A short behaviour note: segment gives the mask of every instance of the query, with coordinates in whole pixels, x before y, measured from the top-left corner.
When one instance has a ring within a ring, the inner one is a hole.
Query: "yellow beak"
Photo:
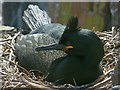
[[[70,45],[69,46],[65,46],[65,48],[69,49],[74,47]]]
[[[73,46],[69,45],[65,46],[67,45],[54,44],[50,45],[44,46],[41,46],[43,47],[39,46],[34,49],[37,51],[50,50],[60,50],[65,51],[71,48],[73,48]]]

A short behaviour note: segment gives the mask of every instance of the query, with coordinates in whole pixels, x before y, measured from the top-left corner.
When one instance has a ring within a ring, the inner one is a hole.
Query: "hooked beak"
[[[50,50],[60,50],[65,51],[71,48],[73,48],[73,46],[72,45],[68,45],[58,44],[51,44],[53,45],[40,46],[36,47],[35,50],[37,51]]]

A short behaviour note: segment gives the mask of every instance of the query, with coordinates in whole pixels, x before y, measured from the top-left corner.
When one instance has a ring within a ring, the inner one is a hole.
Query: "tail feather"
[[[33,31],[38,28],[46,24],[50,24],[51,23],[51,19],[46,12],[47,11],[43,11],[40,9],[39,8],[37,5],[29,5],[27,9],[27,10],[24,11],[23,19],[27,24],[32,31]]]

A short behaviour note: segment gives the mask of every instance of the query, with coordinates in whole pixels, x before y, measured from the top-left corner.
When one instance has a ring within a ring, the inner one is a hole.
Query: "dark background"
[[[2,5],[2,14],[3,22],[2,20],[3,25],[14,26],[14,27],[18,27],[26,29],[29,29],[27,25],[24,22],[22,18],[24,10],[26,10],[29,4],[34,4],[39,6],[40,8],[41,9],[47,11],[48,14],[51,18],[53,23],[54,22],[60,23],[62,24],[66,24],[67,21],[70,16],[75,15],[73,16],[78,16],[79,20],[79,26],[81,26],[83,28],[94,29],[92,30],[99,31],[110,30],[112,26],[114,26],[119,27],[120,25],[119,20],[120,22],[120,3],[118,2],[3,2]]]

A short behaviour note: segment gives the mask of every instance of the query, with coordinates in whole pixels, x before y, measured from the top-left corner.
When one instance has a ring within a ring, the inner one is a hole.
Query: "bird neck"
[[[72,49],[70,50],[69,50],[66,52],[68,57],[75,57],[75,59],[84,61],[84,63],[88,64],[89,63],[91,65],[95,66],[99,66],[99,64],[101,60],[98,59],[100,58],[94,58],[96,57],[92,55],[87,53],[82,52]]]
[[[66,51],[67,55],[74,56],[85,56],[85,53],[75,49],[70,49]]]

